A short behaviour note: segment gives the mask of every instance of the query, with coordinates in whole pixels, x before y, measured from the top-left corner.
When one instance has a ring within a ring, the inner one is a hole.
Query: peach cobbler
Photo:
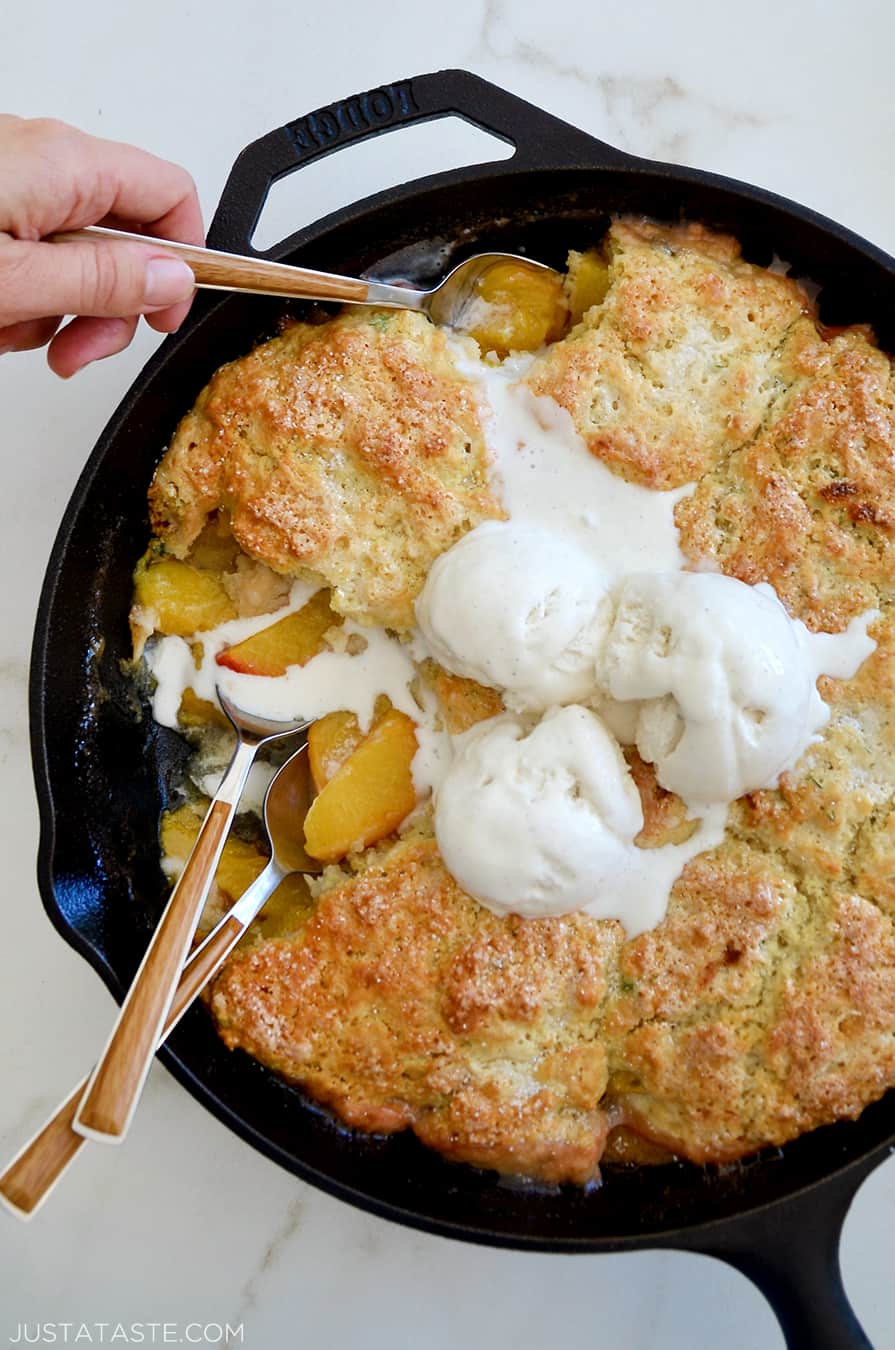
[[[828,331],[798,280],[743,260],[736,240],[701,227],[621,218],[593,251],[571,254],[564,279],[505,271],[492,276],[473,330],[462,337],[409,312],[354,307],[316,322],[289,322],[275,338],[218,370],[178,426],[149,490],[151,542],[135,573],[132,628],[156,719],[194,741],[191,775],[161,825],[162,864],[173,879],[184,862],[229,751],[229,728],[214,699],[218,682],[237,705],[273,718],[314,717],[308,748],[316,795],[305,825],[307,850],[325,866],[319,878],[288,877],[213,982],[207,1001],[224,1043],[247,1052],[362,1131],[410,1130],[448,1158],[548,1182],[588,1183],[603,1158],[731,1160],[859,1111],[895,1083],[895,398],[891,361],[864,326]],[[202,922],[214,923],[266,864],[258,813],[270,769],[256,765]]]

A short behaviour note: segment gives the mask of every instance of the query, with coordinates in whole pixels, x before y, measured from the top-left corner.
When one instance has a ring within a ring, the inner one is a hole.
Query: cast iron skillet
[[[503,1246],[571,1253],[670,1247],[721,1257],[748,1275],[771,1300],[790,1345],[828,1347],[868,1345],[843,1293],[837,1255],[841,1224],[858,1185],[887,1153],[895,1132],[895,1093],[867,1109],[858,1122],[827,1127],[737,1167],[702,1169],[682,1164],[636,1170],[610,1169],[600,1190],[534,1189],[502,1184],[493,1174],[446,1163],[406,1134],[385,1139],[346,1132],[327,1114],[244,1055],[225,1051],[203,1010],[194,1008],[161,1056],[188,1090],[248,1142],[300,1177],[374,1213],[444,1235]],[[136,968],[166,890],[157,860],[156,820],[177,782],[185,757],[180,739],[152,723],[118,668],[129,647],[127,624],[131,570],[146,541],[146,489],[155,464],[177,421],[216,367],[273,332],[284,306],[258,297],[208,297],[197,302],[185,327],[162,345],[113,415],[84,471],[60,527],[40,600],[31,667],[31,739],[42,830],[38,869],[44,907],[61,934],[92,964],[118,999]],[[401,264],[422,284],[445,263],[482,249],[521,250],[558,265],[569,247],[583,247],[600,237],[610,212],[644,212],[667,220],[685,216],[736,233],[750,259],[767,264],[775,252],[822,285],[821,311],[827,323],[871,321],[884,347],[895,348],[895,260],[831,221],[770,193],[703,172],[653,163],[620,152],[468,73],[446,70],[349,98],[273,131],[247,148],[235,163],[209,234],[210,246],[246,253],[269,186],[277,179],[345,144],[412,122],[456,114],[516,146],[513,158],[438,175],[379,194],[300,230],[264,255],[350,273],[378,266],[402,249]]]

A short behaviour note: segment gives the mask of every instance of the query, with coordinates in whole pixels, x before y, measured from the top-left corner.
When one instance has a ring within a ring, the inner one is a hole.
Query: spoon
[[[180,973],[251,767],[260,748],[282,738],[306,732],[309,722],[277,722],[249,715],[238,709],[217,689],[218,701],[237,733],[237,743],[230,764],[213,799],[183,871],[173,891],[123,1003],[108,1042],[90,1078],[74,1120],[74,1128],[86,1136],[103,1142],[120,1142],[126,1134],[151,1064],[177,985]]]
[[[321,871],[323,864],[307,856],[302,843],[304,819],[313,797],[306,743],[287,760],[270,782],[264,801],[264,822],[272,857],[263,871],[190,956],[183,969],[158,1045],[164,1042],[196,996],[212,978],[281,881],[292,872],[313,873]],[[19,1218],[28,1218],[34,1213],[88,1140],[73,1128],[74,1117],[86,1083],[86,1077],[35,1136],[20,1151],[0,1177],[0,1197]]]
[[[493,269],[510,264],[533,273],[558,273],[546,265],[514,254],[493,252],[475,255],[453,268],[434,289],[423,290],[345,277],[272,261],[223,252],[96,226],[49,236],[50,242],[128,240],[161,247],[186,262],[193,270],[198,288],[236,291],[363,304],[412,310],[426,314],[433,322],[462,330],[464,316],[474,300],[479,299],[483,280]]]

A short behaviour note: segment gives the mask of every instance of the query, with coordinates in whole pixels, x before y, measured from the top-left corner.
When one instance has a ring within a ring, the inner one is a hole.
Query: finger
[[[56,230],[80,228],[112,215],[123,222],[141,223],[147,233],[197,244],[204,242],[200,210],[193,180],[184,168],[135,147],[90,136],[65,124],[47,119],[22,120],[5,118],[0,129],[4,153],[0,155],[0,228],[20,239],[35,241]]]
[[[185,202],[177,217],[167,220],[164,238],[191,242],[197,238],[204,246],[204,233],[198,200],[194,193],[189,201]],[[193,296],[189,300],[165,310],[145,316],[148,325],[158,332],[171,333],[179,328],[191,308]],[[152,226],[147,226],[140,222],[128,221],[111,214],[98,223],[112,229],[128,230],[135,233],[160,235],[157,222]]]
[[[184,199],[159,219],[147,221],[133,217],[128,217],[112,212],[94,223],[115,229],[204,246],[205,236],[200,206],[195,188],[190,178],[190,190]]]
[[[205,235],[200,206],[194,187],[186,199],[160,219],[146,221],[125,218],[113,213],[95,222],[100,225],[156,238],[205,246]]]
[[[170,333],[176,331],[185,319],[195,297],[191,297],[191,299],[179,305],[145,315],[146,323],[156,331],[162,333]]]
[[[52,372],[63,378],[68,378],[92,362],[116,354],[125,348],[132,339],[139,320],[135,319],[78,317],[65,326],[53,339],[48,349],[47,360]]]
[[[63,313],[99,317],[129,317],[151,311],[160,311],[191,298],[196,284],[191,269],[183,262],[143,244],[103,241],[96,244],[84,242],[49,243],[48,242],[0,241],[0,323],[6,324]]]
[[[9,325],[0,330],[0,355],[15,351],[19,352],[36,349],[45,345],[49,342],[62,320],[62,316],[58,315]]]

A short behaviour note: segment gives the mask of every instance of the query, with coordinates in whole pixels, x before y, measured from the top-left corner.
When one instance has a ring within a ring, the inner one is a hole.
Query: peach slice
[[[464,732],[480,722],[497,715],[504,710],[503,699],[497,690],[483,686],[474,680],[453,674],[437,666],[432,682],[448,731],[454,735]]]
[[[293,873],[286,876],[265,904],[252,926],[259,937],[267,939],[292,935],[297,932],[314,911],[315,903],[308,888],[306,879],[301,873]]]
[[[607,263],[596,250],[590,250],[584,253],[571,252],[569,256],[569,268],[566,283],[566,291],[568,298],[571,324],[577,324],[588,310],[603,301],[609,287],[609,269]]]
[[[304,876],[293,872],[283,880],[265,904],[252,926],[255,935],[267,938],[296,932],[315,906]],[[226,841],[215,879],[225,904],[211,905],[211,912],[203,916],[203,930],[218,918],[221,910],[240,897],[265,867],[268,858],[256,846],[231,834]],[[196,838],[203,816],[200,803],[191,802],[164,814],[161,822],[160,841],[163,854],[174,859],[185,860]]]
[[[161,852],[163,856],[185,862],[197,835],[202,821],[202,814],[197,804],[189,802],[163,814],[160,825],[159,835]]]
[[[512,350],[531,351],[561,336],[566,320],[566,306],[562,279],[553,272],[535,273],[514,263],[508,262],[496,266],[486,273],[477,286],[477,296],[484,303],[481,321],[468,331],[478,342],[483,351],[495,351],[500,357]]]
[[[218,887],[233,901],[239,898],[255,880],[267,864],[268,858],[257,846],[231,834],[226,841],[218,866],[215,877]]]
[[[178,722],[181,727],[192,728],[212,725],[225,729],[230,728],[230,723],[221,710],[214,704],[199,697],[192,688],[188,687],[183,692],[178,713]]]
[[[325,632],[342,622],[342,617],[334,614],[330,607],[330,592],[325,589],[318,592],[300,609],[256,633],[243,641],[225,649],[216,656],[217,663],[240,673],[253,675],[277,677],[283,675],[290,665],[304,665],[323,649]]]
[[[308,752],[310,769],[316,790],[320,792],[358,747],[364,738],[357,719],[352,712],[338,711],[326,715],[312,724],[308,734]]]
[[[135,576],[135,604],[152,616],[155,630],[163,634],[185,637],[214,627],[236,616],[236,608],[217,575],[175,559],[161,559],[147,565],[139,564]]]
[[[391,833],[414,807],[416,799],[411,770],[417,744],[413,721],[405,713],[392,709],[375,725],[314,799],[305,821],[306,847],[311,856],[328,863],[344,857],[351,850],[366,847]]]
[[[210,519],[189,549],[188,560],[194,567],[219,573],[228,572],[234,567],[236,560],[242,553],[238,543],[232,534],[227,516],[222,513]]]
[[[310,768],[316,791],[320,792],[365,738],[354,713],[338,710],[319,719],[310,728],[308,738]],[[373,725],[377,725],[393,707],[387,695],[377,695],[374,706]]]
[[[237,899],[259,875],[267,863],[266,855],[256,846],[232,834],[226,840],[215,877],[216,884],[232,900]],[[185,861],[192,847],[202,822],[204,812],[198,803],[188,803],[163,815],[160,831],[160,842],[163,856]]]

